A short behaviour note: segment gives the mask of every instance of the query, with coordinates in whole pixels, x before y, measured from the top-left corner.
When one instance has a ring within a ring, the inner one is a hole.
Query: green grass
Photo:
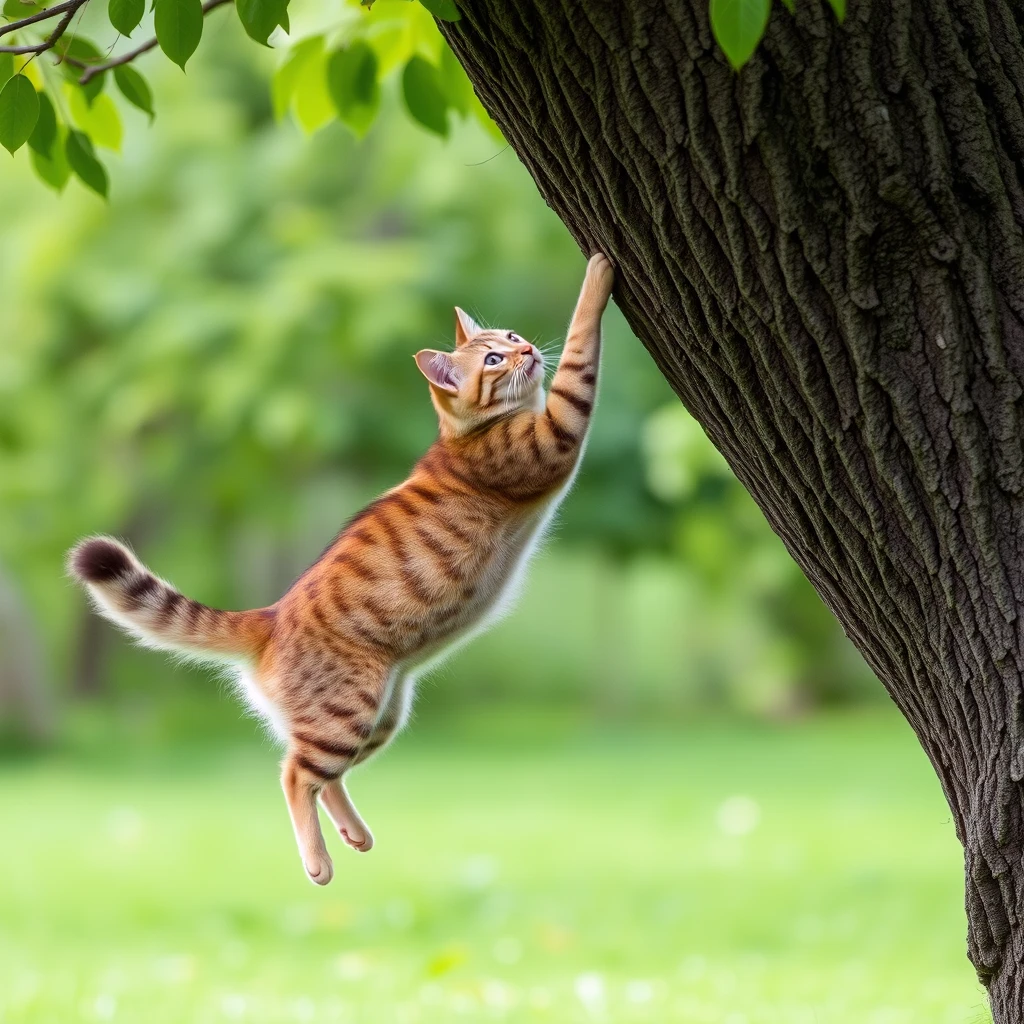
[[[539,714],[494,712],[488,717],[411,729],[394,750],[353,779],[353,796],[376,833],[377,848],[362,857],[334,842],[336,880],[319,891],[302,874],[276,780],[275,755],[266,745],[103,759],[66,757],[0,767],[0,1019],[7,1024],[109,1020],[183,1024],[228,1021],[340,1021],[370,1024],[459,1021],[644,1022],[695,1024],[963,1024],[985,1018],[984,997],[965,958],[960,854],[938,785],[909,731],[891,715],[834,719],[776,728],[703,723],[673,727],[575,724]]]

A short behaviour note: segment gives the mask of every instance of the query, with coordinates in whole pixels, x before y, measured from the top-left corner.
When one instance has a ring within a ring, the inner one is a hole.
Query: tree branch
[[[60,6],[64,12],[61,20],[48,37],[39,43],[20,46],[12,46],[0,47],[0,53],[23,54],[29,54],[38,55],[52,48],[65,31],[77,12],[89,0],[71,0],[66,4]],[[56,13],[56,7],[50,10]],[[38,17],[34,20],[45,20]]]
[[[113,68],[129,63],[138,57],[158,46],[158,40],[154,37],[134,49],[100,64],[87,64],[76,59],[65,56],[65,60],[74,66],[86,69],[79,80],[79,85],[84,86],[93,78],[102,73]],[[203,16],[213,9],[224,4],[233,2],[233,0],[206,0],[202,6]]]
[[[0,27],[0,36],[14,32],[31,25],[70,11],[75,11],[85,4],[89,0],[66,0],[66,2],[47,9]]]

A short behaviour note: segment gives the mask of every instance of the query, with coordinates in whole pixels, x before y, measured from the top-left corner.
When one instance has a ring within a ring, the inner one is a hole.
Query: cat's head
[[[427,349],[416,353],[415,362],[430,384],[431,397],[445,431],[464,433],[500,416],[526,409],[538,411],[543,408],[544,358],[536,347],[512,331],[480,328],[463,310],[456,308],[456,347],[453,353]]]

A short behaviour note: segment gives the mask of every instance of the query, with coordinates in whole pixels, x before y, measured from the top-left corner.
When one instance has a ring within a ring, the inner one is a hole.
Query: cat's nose
[[[520,353],[523,355],[531,355],[536,359],[538,356],[538,352],[532,344],[528,343],[520,347]]]

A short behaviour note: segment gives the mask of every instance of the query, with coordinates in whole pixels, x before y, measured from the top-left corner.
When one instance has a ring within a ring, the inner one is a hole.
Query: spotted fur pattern
[[[373,837],[351,803],[342,781],[345,772],[386,746],[408,717],[416,673],[493,620],[506,606],[530,554],[572,480],[582,452],[595,399],[600,350],[600,323],[614,280],[609,261],[600,254],[591,259],[557,370],[545,396],[543,359],[535,347],[510,331],[483,330],[458,309],[455,352],[420,351],[415,361],[428,380],[440,424],[439,436],[405,481],[353,517],[319,559],[273,607],[244,612],[219,611],[194,602],[151,573],[119,541],[103,537],[84,540],[70,553],[70,572],[86,585],[97,609],[143,643],[199,657],[219,657],[234,665],[250,703],[268,718],[287,746],[281,780],[305,869],[314,882],[325,885],[334,873],[315,812],[318,797],[346,841],[358,850],[369,850]]]

